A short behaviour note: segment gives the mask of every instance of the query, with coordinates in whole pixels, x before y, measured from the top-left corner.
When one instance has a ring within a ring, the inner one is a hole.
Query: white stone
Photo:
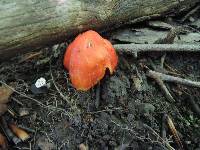
[[[42,77],[38,79],[35,84],[36,88],[40,88],[41,87],[46,86],[46,79]]]

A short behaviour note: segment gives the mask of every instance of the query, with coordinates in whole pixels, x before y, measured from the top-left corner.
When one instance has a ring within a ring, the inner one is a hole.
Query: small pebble
[[[42,77],[40,78],[33,84],[32,84],[30,89],[33,94],[38,95],[36,94],[41,94],[46,93],[48,89],[47,86],[46,79]]]
[[[19,116],[22,117],[28,115],[29,115],[29,109],[25,108],[20,108],[18,114],[19,112]]]

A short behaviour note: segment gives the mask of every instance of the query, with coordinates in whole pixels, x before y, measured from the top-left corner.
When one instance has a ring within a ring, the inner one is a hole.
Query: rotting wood
[[[41,0],[43,1],[35,0],[8,0],[10,1],[0,0],[0,53],[1,59],[18,54],[19,52],[28,51],[45,47],[56,43],[60,43],[72,36],[85,30],[92,29],[103,31],[111,27],[117,27],[132,21],[138,20],[147,16],[160,16],[171,13],[172,14],[189,9],[194,6],[200,0],[186,0],[182,1],[176,0],[137,0],[108,0],[104,1],[98,0],[94,1],[90,0],[83,0],[79,1],[71,0]]]

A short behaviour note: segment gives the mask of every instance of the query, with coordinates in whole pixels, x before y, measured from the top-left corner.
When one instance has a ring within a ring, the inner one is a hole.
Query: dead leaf
[[[142,89],[142,80],[140,78],[133,76],[132,79],[134,83],[135,87],[137,91],[141,91]]]
[[[6,103],[10,102],[9,101],[9,98],[13,92],[13,90],[4,85],[3,84],[0,88],[0,116],[3,114],[7,111],[7,107]]]
[[[29,134],[24,130],[18,127],[14,124],[9,124],[9,126],[13,133],[19,138],[23,141],[25,141],[30,138]]]
[[[9,102],[9,98],[10,96],[13,92],[13,90],[4,85],[3,84],[0,88],[0,104],[5,104]]]
[[[8,148],[8,146],[6,138],[0,133],[0,150],[7,150]]]
[[[0,104],[0,116],[6,112],[8,108],[6,104]]]

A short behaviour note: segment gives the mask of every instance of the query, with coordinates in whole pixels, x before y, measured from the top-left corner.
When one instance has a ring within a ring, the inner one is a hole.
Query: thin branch
[[[159,77],[155,76],[157,77],[153,77],[156,82],[157,82],[161,89],[164,93],[167,99],[171,102],[175,102],[175,100],[167,88],[163,81],[163,79],[162,81]],[[147,75],[150,77],[152,76]]]
[[[176,77],[169,75],[167,75],[163,73],[155,72],[157,71],[148,70],[146,74],[148,77],[152,78],[156,81],[163,91],[166,97],[170,102],[174,102],[175,101],[174,99],[167,88],[164,83],[164,81],[172,82],[181,84],[194,87],[200,87],[200,82],[192,81],[187,79],[179,78],[181,77]]]
[[[189,99],[187,99],[188,101],[191,105],[193,111],[200,117],[200,108],[197,102],[195,102],[194,96],[190,94],[189,94],[184,91],[185,93],[189,95]]]
[[[181,20],[182,23],[186,21],[184,20],[186,20],[197,11],[198,11],[199,8],[200,10],[200,5],[197,5],[197,6],[186,14]]]
[[[143,126],[146,130],[147,129],[153,133],[153,134],[159,138],[162,143],[164,143],[169,150],[175,150],[172,146],[161,137],[155,130],[146,124],[143,124]]]
[[[126,53],[134,55],[134,57],[137,57],[137,53],[144,52],[200,52],[200,45],[186,44],[115,44],[114,47],[115,48],[117,52],[122,53]]]
[[[52,80],[54,86],[60,95],[62,99],[66,101],[68,105],[72,106],[72,102],[63,94],[56,84],[52,73],[51,66],[50,68],[50,73]]]
[[[145,124],[142,124],[142,126],[146,129],[147,129],[153,133],[153,134],[160,140],[156,142],[160,143],[163,148],[165,148],[165,146],[170,150],[176,150],[174,148],[169,145],[169,143],[168,143],[162,139],[158,133],[156,133],[156,131],[152,129],[152,128]],[[115,124],[115,125],[119,127],[123,130],[129,131],[130,132],[134,134],[137,138],[141,140],[141,139],[136,133],[133,129],[129,128],[128,126],[124,127],[121,125],[112,120],[110,121]],[[143,141],[145,139],[144,137]]]
[[[174,82],[180,84],[186,85],[189,86],[196,87],[200,88],[200,82],[195,81],[191,81],[191,80],[178,77],[170,76],[172,75],[167,75],[163,73],[160,73],[155,71],[149,70],[147,74],[148,76],[154,78],[158,78],[162,80],[163,81]]]

